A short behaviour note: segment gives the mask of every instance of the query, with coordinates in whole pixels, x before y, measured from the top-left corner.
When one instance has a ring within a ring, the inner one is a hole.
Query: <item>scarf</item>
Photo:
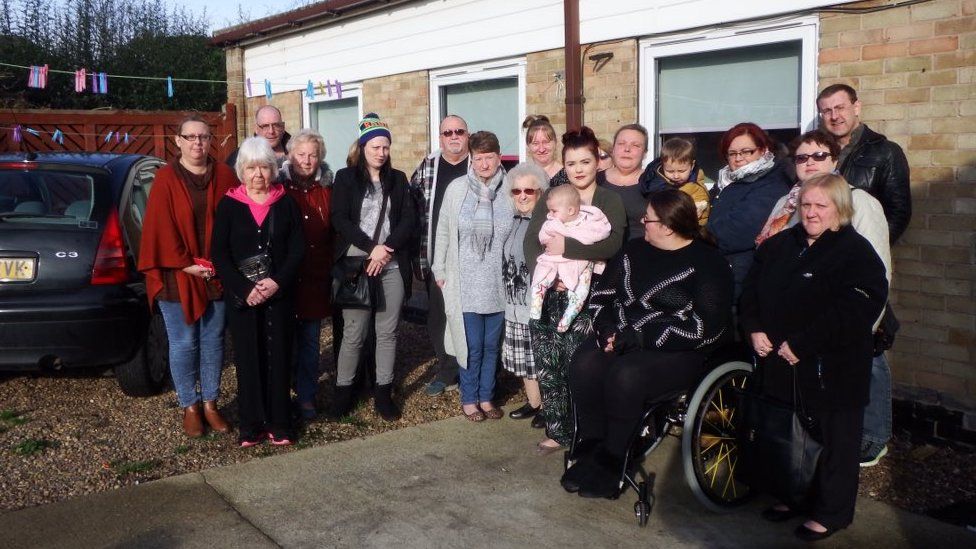
[[[739,181],[751,182],[763,176],[773,169],[775,165],[775,159],[772,151],[766,151],[760,158],[733,171],[727,165],[720,170],[717,185],[720,191],[732,183]]]
[[[263,204],[254,201],[247,193],[245,185],[242,184],[226,192],[226,195],[248,206],[251,214],[257,225],[260,226],[263,222],[270,210],[271,206],[285,195],[284,187],[280,184],[272,184],[269,189],[268,194],[268,198]]]
[[[780,232],[788,226],[790,220],[793,216],[797,209],[799,192],[801,187],[801,183],[796,183],[788,193],[786,202],[780,210],[769,217],[763,228],[757,236],[755,242],[757,246],[770,237]]]
[[[472,220],[472,231],[469,241],[471,248],[478,257],[482,261],[492,244],[494,233],[493,202],[502,183],[502,170],[498,169],[494,175],[484,184],[475,174],[473,168],[469,168],[467,176],[468,191],[477,197],[477,205]]]

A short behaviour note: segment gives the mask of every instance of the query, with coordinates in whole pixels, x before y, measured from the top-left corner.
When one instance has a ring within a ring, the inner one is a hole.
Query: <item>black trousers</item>
[[[242,439],[251,439],[269,430],[277,438],[291,437],[290,393],[293,310],[284,300],[276,300],[269,304],[256,307],[234,308],[228,307],[228,323],[232,335],[238,387],[239,430]]]
[[[676,390],[691,389],[704,374],[704,355],[695,351],[674,352],[670,351],[642,350],[620,355],[605,352],[597,348],[595,336],[591,335],[583,341],[574,355],[569,371],[570,385],[578,416],[579,439],[604,440],[604,446],[610,453],[621,457],[626,454],[631,437],[637,428],[644,411],[644,403],[648,400]]]
[[[818,431],[823,447],[819,460],[810,501],[810,518],[830,529],[839,529],[850,525],[853,521],[859,478],[860,447],[863,425],[864,407],[821,411],[810,411],[817,423]]]
[[[426,286],[428,298],[427,325],[428,335],[437,359],[438,366],[435,379],[449,385],[457,383],[459,374],[459,365],[456,358],[446,353],[444,341],[446,326],[445,304],[442,290],[435,282],[432,274],[428,272]]]

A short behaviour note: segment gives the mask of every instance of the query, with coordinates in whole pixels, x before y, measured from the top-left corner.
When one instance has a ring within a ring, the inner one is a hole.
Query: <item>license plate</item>
[[[0,282],[13,282],[32,281],[35,276],[36,259],[32,258],[0,258]]]

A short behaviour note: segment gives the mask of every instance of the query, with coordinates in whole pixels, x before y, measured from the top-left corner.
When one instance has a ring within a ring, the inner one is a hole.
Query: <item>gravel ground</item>
[[[122,394],[113,377],[90,372],[36,376],[19,374],[0,374],[0,510],[13,510],[175,475],[382,432],[460,415],[457,392],[429,398],[422,391],[432,376],[433,356],[423,326],[404,322],[401,327],[397,366],[398,400],[405,408],[401,421],[386,423],[373,412],[371,400],[364,400],[352,415],[340,422],[319,419],[306,426],[297,444],[284,449],[265,445],[246,450],[236,447],[236,435],[209,435],[193,441],[182,435],[180,412],[172,390],[151,398],[130,398]],[[905,437],[893,439],[889,454],[877,467],[862,469],[860,494],[916,512],[925,513],[976,500],[976,451],[955,448],[915,445]],[[320,407],[329,401],[334,373],[330,329],[323,329],[323,376]],[[236,381],[232,364],[223,371],[222,394],[228,396],[219,404],[229,421],[236,424]],[[497,400],[500,405],[523,403],[519,381],[506,373],[500,375]]]

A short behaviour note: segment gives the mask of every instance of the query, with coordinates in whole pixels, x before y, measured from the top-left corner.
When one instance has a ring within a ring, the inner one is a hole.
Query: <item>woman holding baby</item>
[[[584,127],[577,131],[570,131],[563,135],[563,165],[570,183],[578,196],[579,210],[575,216],[596,217],[596,211],[609,223],[609,235],[601,239],[592,241],[566,236],[560,230],[544,236],[546,243],[540,242],[540,234],[550,212],[548,197],[555,188],[550,189],[536,204],[524,241],[524,250],[528,271],[535,273],[540,255],[543,262],[566,260],[579,261],[593,264],[583,268],[574,280],[552,280],[542,297],[537,319],[530,320],[531,335],[537,364],[548,438],[539,443],[538,452],[543,455],[553,452],[570,442],[573,431],[566,366],[582,340],[591,332],[591,318],[585,307],[575,313],[579,304],[570,298],[569,286],[576,288],[584,272],[595,268],[597,262],[605,262],[614,256],[621,247],[627,226],[627,218],[623,202],[618,194],[597,185],[599,157],[599,143],[591,129]],[[554,220],[564,216],[571,224],[579,218],[553,212]],[[560,209],[565,201],[564,197],[552,203]],[[586,214],[581,213],[584,206],[593,210]],[[575,203],[576,198],[569,198],[570,203]]]

